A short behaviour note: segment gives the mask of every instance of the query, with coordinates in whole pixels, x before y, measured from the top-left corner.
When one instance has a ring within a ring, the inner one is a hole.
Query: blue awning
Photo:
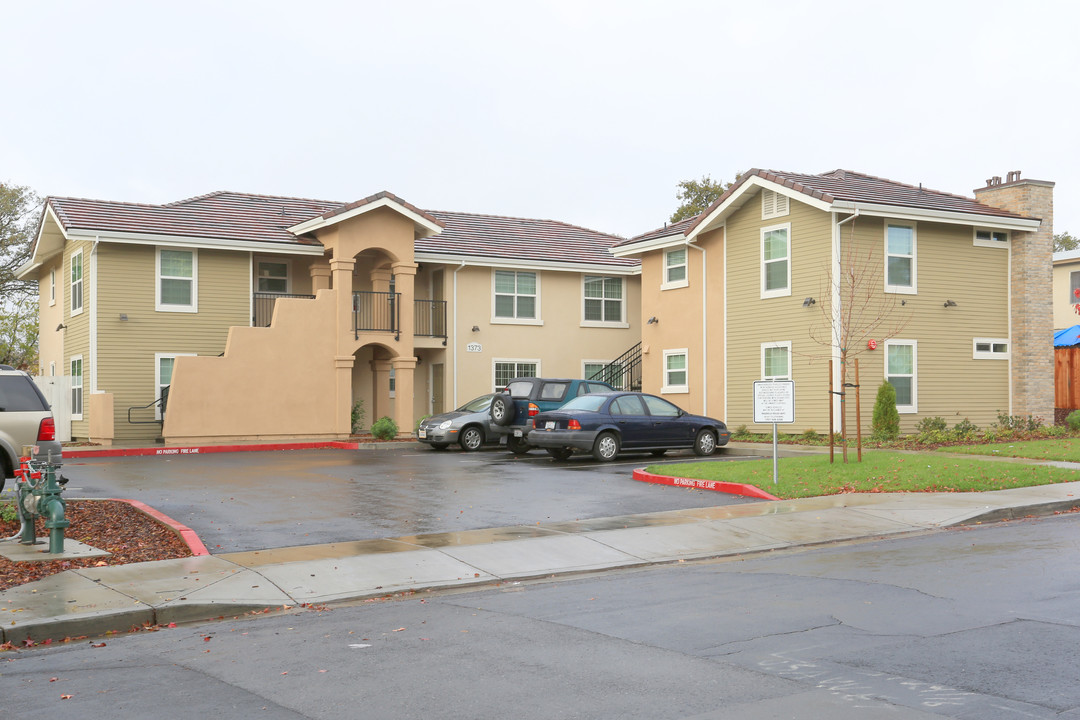
[[[1080,325],[1076,325],[1059,331],[1055,331],[1054,336],[1054,347],[1068,347],[1080,344]]]

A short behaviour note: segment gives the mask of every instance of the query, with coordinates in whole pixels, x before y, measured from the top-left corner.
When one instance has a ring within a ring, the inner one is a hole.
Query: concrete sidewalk
[[[122,632],[138,626],[198,621],[265,611],[366,599],[406,591],[440,589],[736,555],[857,539],[874,539],[967,524],[1057,513],[1080,507],[1080,482],[979,493],[850,494],[545,524],[252,551],[119,566],[71,570],[0,593],[0,641],[17,643]]]

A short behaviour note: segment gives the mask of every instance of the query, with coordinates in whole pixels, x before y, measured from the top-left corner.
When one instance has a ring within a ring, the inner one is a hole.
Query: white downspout
[[[841,374],[839,348],[840,331],[838,327],[842,320],[841,293],[839,278],[842,278],[842,256],[841,247],[842,235],[841,226],[859,217],[859,210],[856,204],[853,214],[841,221],[834,223],[835,232],[833,273],[836,280],[833,284],[831,303],[831,325],[830,332],[836,343],[831,352],[834,361],[832,381],[835,387],[838,383]],[[834,395],[831,401],[836,407],[832,408],[838,417],[841,411],[840,402],[841,395]],[[836,215],[834,211],[834,220]]]
[[[98,341],[97,324],[98,317],[97,308],[97,251],[100,240],[99,236],[95,236],[90,255],[90,278],[89,325],[89,350],[91,371],[90,376],[90,386],[89,395],[97,392],[98,367],[97,360]]]
[[[708,333],[707,310],[707,250],[693,243],[694,241],[687,239],[684,244],[688,247],[692,247],[702,253],[702,329],[701,333],[702,345],[701,357],[702,373],[702,398],[703,402],[701,414],[708,417]]]
[[[452,342],[453,342],[451,355],[453,364],[453,403],[452,407],[456,408],[460,406],[458,399],[458,380],[459,370],[457,357],[458,351],[458,282],[458,272],[466,266],[466,262],[462,260],[460,266],[453,271],[453,311],[452,316],[453,320],[452,324],[453,332]]]

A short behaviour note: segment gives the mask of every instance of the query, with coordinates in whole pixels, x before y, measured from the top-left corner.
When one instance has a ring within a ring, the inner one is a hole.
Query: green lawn
[[[1080,462],[1080,438],[1052,438],[1040,440],[1021,441],[957,447],[941,448],[940,451],[992,456],[1026,458],[1047,461],[1057,461]]]
[[[850,463],[844,464],[839,452],[831,465],[827,454],[778,459],[779,483],[773,485],[773,459],[742,461],[707,461],[685,464],[653,464],[646,469],[651,473],[681,477],[750,484],[781,498],[809,497],[849,492],[966,492],[1004,489],[1080,480],[1079,471],[1023,463],[948,457],[935,453],[901,453],[878,450],[864,450],[862,463],[856,462],[855,453],[849,450]],[[1016,448],[1028,443],[1012,443]],[[1033,441],[1037,444],[1059,441]],[[957,448],[946,448],[954,453]]]

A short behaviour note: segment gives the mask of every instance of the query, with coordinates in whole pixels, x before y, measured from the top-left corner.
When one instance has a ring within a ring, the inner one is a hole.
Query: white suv
[[[0,491],[4,486],[7,478],[13,478],[18,465],[18,460],[26,446],[37,446],[37,456],[41,459],[48,459],[59,464],[62,458],[61,444],[55,440],[55,425],[50,407],[45,397],[28,374],[0,364]]]

